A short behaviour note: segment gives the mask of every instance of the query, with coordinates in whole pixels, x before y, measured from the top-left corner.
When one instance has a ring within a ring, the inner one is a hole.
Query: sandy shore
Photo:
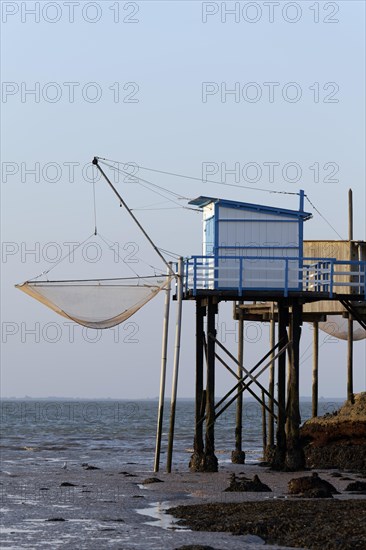
[[[182,469],[169,474],[162,472],[156,474],[135,464],[125,463],[113,467],[103,460],[103,453],[95,453],[87,459],[69,453],[66,470],[62,468],[65,456],[56,460],[52,454],[25,452],[16,454],[19,460],[3,456],[0,478],[1,487],[2,535],[1,548],[65,548],[92,549],[117,548],[125,550],[139,549],[170,550],[193,544],[209,546],[218,550],[256,548],[257,544],[250,543],[251,538],[242,535],[236,536],[223,532],[192,531],[181,528],[172,517],[165,513],[166,509],[182,505],[249,503],[259,502],[268,504],[293,502],[293,498],[287,495],[287,485],[290,478],[305,474],[278,473],[257,466],[221,465],[219,474],[194,474]],[[255,473],[273,490],[269,493],[225,493],[232,472],[243,473],[251,478]],[[327,502],[351,500],[366,504],[366,495],[352,495],[345,493],[345,488],[350,481],[359,479],[356,474],[345,474],[341,477],[333,477],[332,472],[321,472],[321,477],[330,481],[341,494],[335,496],[333,500]],[[158,477],[162,483],[143,484],[144,480],[151,477]],[[81,462],[86,462],[101,469],[85,469]],[[201,528],[208,528],[203,522]]]

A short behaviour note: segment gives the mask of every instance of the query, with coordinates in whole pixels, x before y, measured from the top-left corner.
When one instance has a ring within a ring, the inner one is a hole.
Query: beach
[[[331,499],[298,499],[288,495],[288,481],[305,473],[276,472],[254,465],[225,465],[216,473],[194,473],[181,469],[168,474],[164,472],[154,473],[135,464],[121,462],[120,466],[106,467],[102,452],[93,454],[93,463],[85,462],[86,457],[69,456],[66,466],[60,461],[24,451],[26,459],[1,472],[2,548],[83,548],[87,549],[108,548],[170,550],[193,544],[209,546],[216,549],[255,548],[263,544],[263,540],[248,535],[259,535],[258,522],[263,516],[262,506],[297,506],[294,515],[298,524],[299,517],[314,518],[318,514],[309,512],[310,508],[320,511],[326,507],[326,513],[321,516],[322,531],[329,538],[325,548],[361,548],[366,546],[365,520],[366,508],[366,495],[346,494],[345,489],[351,480],[361,480],[361,474],[340,474],[333,471],[321,471],[321,477],[331,482],[340,494]],[[251,479],[256,473],[273,491],[261,493],[248,492],[232,493],[225,492],[232,472],[243,473]],[[357,506],[357,510],[348,509],[349,530],[354,534],[347,546],[333,525],[343,516],[332,513],[343,505]],[[319,533],[319,524],[314,522],[310,530],[315,541]],[[246,513],[238,516],[240,505],[249,506],[250,516]],[[287,513],[287,531],[291,530],[291,515]],[[272,548],[291,547],[286,543]],[[308,544],[302,548],[320,548]],[[180,518],[188,518],[187,522],[176,521]],[[249,517],[252,523],[244,526]],[[168,511],[172,507],[175,518]],[[234,536],[229,531],[242,534]],[[196,506],[193,511],[188,506]]]
[[[231,464],[230,458],[233,447],[234,415],[229,413],[217,427],[217,455],[219,462],[219,473],[192,473],[188,468],[192,442],[193,401],[179,401],[172,474],[165,473],[166,446],[164,438],[159,473],[153,471],[157,403],[153,401],[123,402],[101,401],[4,401],[2,409],[2,441],[0,475],[1,501],[1,548],[11,549],[36,548],[171,550],[195,544],[219,550],[254,549],[266,542],[274,548],[319,548],[319,539],[325,549],[361,548],[366,546],[365,524],[366,494],[353,494],[345,489],[353,481],[366,481],[364,472],[350,472],[334,469],[315,469],[303,472],[279,472],[260,465],[261,450],[260,417],[256,408],[250,406],[244,420],[246,465]],[[288,484],[291,479],[311,475],[315,470],[339,492],[328,499],[303,499],[289,494]],[[233,474],[252,480],[255,475],[270,488],[271,492],[226,492]],[[326,411],[332,410],[329,404],[324,407]],[[163,431],[166,438],[167,421]]]

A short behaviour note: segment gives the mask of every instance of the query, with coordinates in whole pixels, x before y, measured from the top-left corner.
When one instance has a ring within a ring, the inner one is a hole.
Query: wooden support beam
[[[347,348],[347,399],[350,403],[354,403],[353,382],[353,320],[351,316],[348,319],[348,325]]]
[[[258,373],[255,378],[243,365],[240,370],[245,373],[252,381],[256,383],[259,388],[269,397],[269,393],[268,392],[264,387],[257,379]],[[217,340],[215,336],[211,333],[208,333],[208,338],[212,340],[217,343],[218,346],[232,359],[234,363],[238,365],[238,361],[236,359],[225,347],[222,343]],[[271,352],[271,351],[265,356],[266,358]],[[263,358],[262,358],[261,362],[265,359]]]
[[[312,382],[312,416],[313,418],[318,416],[318,378],[319,356],[319,323],[314,321],[313,326],[313,359]]]
[[[303,469],[305,465],[304,454],[300,444],[300,425],[301,421],[300,412],[299,383],[300,342],[301,335],[302,315],[302,305],[298,302],[293,302],[290,320],[292,342],[290,358],[290,374],[288,382],[288,396],[286,426],[286,443],[287,447],[286,460],[286,468],[294,471]]]
[[[215,340],[216,333],[215,324],[215,314],[217,310],[217,305],[213,303],[211,297],[208,301],[207,310],[207,358],[206,391],[206,422],[205,445],[205,471],[217,472],[218,466],[218,462],[215,453],[215,434],[214,430],[215,420]],[[214,335],[214,339],[209,337],[209,334]]]
[[[196,377],[195,400],[195,424],[194,443],[193,445],[194,451],[189,464],[190,471],[202,471],[203,464],[204,460],[203,455],[204,451],[203,436],[203,427],[202,418],[204,415],[203,401],[204,403],[203,376],[204,354],[204,318],[207,310],[202,305],[201,300],[196,300]]]
[[[271,308],[270,333],[270,348],[273,350],[271,356],[272,361],[271,362],[269,372],[269,392],[270,396],[269,401],[269,408],[271,412],[268,417],[268,444],[271,449],[274,445],[274,401],[275,367],[275,359],[274,361],[275,354],[273,349],[275,345],[275,312],[274,303],[272,303]]]
[[[273,468],[281,469],[285,467],[286,446],[286,434],[285,430],[286,416],[285,408],[286,392],[286,354],[281,354],[278,359],[277,390],[278,409],[277,418],[276,445],[275,454],[273,458]],[[282,301],[278,303],[278,341],[287,341],[288,305]]]
[[[262,401],[260,397],[256,395],[254,391],[250,387],[253,381],[252,380],[245,384],[244,382],[244,378],[242,378],[237,385],[236,385],[215,405],[215,409],[226,400],[228,396],[236,390],[234,389],[238,389],[238,391],[223,407],[220,411],[216,413],[215,418],[216,419],[236,400],[239,392],[242,393],[245,391],[247,391],[257,400],[260,405],[262,405]],[[216,354],[216,358],[232,373],[234,372],[230,368],[222,358]],[[266,408],[269,414],[271,411],[266,404]]]
[[[267,434],[266,413],[266,400],[264,392],[262,390],[262,431],[263,451],[263,456],[264,458],[266,454],[267,444]]]
[[[238,464],[245,464],[245,454],[242,448],[242,435],[243,427],[242,423],[243,411],[243,394],[239,385],[237,389],[236,412],[235,441],[235,449],[232,453],[231,458],[232,462]],[[241,379],[244,360],[244,321],[242,316],[240,314],[238,322],[238,356],[237,375],[238,379]]]
[[[354,399],[353,388],[353,319],[351,314],[348,319],[347,356],[347,400],[353,404]],[[352,260],[352,251],[353,229],[353,194],[352,189],[349,189],[348,198],[348,227],[349,249],[349,259]],[[351,279],[352,282],[352,276]]]

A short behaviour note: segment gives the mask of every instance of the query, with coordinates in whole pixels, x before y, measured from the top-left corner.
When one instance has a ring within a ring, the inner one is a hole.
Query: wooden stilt
[[[349,316],[348,321],[348,336],[347,340],[348,344],[347,349],[347,400],[353,404],[354,399],[353,390],[353,320],[350,314]],[[353,194],[352,189],[349,189],[348,200],[348,226],[349,248],[349,259],[352,260],[352,252],[353,230]],[[352,276],[351,281],[352,283]]]
[[[166,373],[167,355],[168,337],[169,317],[170,305],[171,283],[169,285],[166,289],[165,294],[165,302],[163,326],[162,347],[161,366],[160,385],[157,428],[156,440],[154,469],[154,473],[159,471],[160,457],[163,420],[164,405],[165,391]],[[171,272],[171,261],[170,264],[170,268],[167,273],[168,277]]]
[[[313,324],[313,360],[312,383],[312,417],[316,417],[318,414],[318,377],[319,355],[319,324],[316,320]]]
[[[268,402],[268,406],[271,412],[268,416],[268,447],[265,454],[265,460],[271,460],[273,453],[275,440],[274,442],[275,435],[274,428],[274,402],[275,380],[275,349],[274,351],[275,343],[275,305],[273,301],[271,307],[270,332],[270,348],[273,350],[271,356],[272,360],[269,369],[269,385],[268,389],[270,396]]]
[[[347,349],[347,400],[353,404],[354,399],[353,388],[353,321],[350,315],[348,319],[348,326]]]
[[[286,462],[287,468],[291,470],[298,470],[303,469],[305,465],[304,456],[300,443],[300,425],[301,421],[300,412],[299,387],[299,371],[300,349],[300,344],[302,317],[302,305],[295,301],[292,306],[291,321],[291,334],[292,340],[291,353],[289,387],[287,408],[286,431],[286,443],[287,447]]]
[[[203,307],[200,300],[196,300],[196,378],[195,401],[195,418],[194,451],[190,461],[189,468],[193,471],[202,471],[204,460],[203,454],[204,450],[203,437],[203,424],[202,419],[204,415],[204,407],[205,397],[203,387],[203,375],[204,353],[204,325],[205,307]]]
[[[172,391],[171,404],[170,421],[168,445],[167,456],[167,473],[171,472],[172,463],[173,445],[175,421],[176,403],[178,379],[180,352],[181,329],[182,311],[183,287],[183,258],[180,258],[178,270],[177,291],[177,314],[176,323],[175,342],[174,363],[173,372]]]
[[[277,421],[276,444],[276,449],[273,461],[273,467],[278,468],[283,468],[285,463],[286,445],[286,435],[285,430],[286,414],[285,410],[286,388],[286,354],[284,353],[278,357],[278,381],[277,396],[278,404]],[[281,302],[278,302],[278,340],[288,341],[287,340],[288,306]]]
[[[215,396],[215,339],[216,335],[215,322],[215,314],[217,310],[217,306],[213,303],[212,298],[208,298],[207,313],[207,372],[206,379],[207,383],[206,390],[206,423],[205,446],[205,471],[217,472],[218,466],[218,462],[214,452],[215,450],[214,432],[215,414],[215,404],[214,400]]]
[[[240,386],[237,389],[236,412],[235,442],[235,449],[232,453],[231,459],[233,463],[240,464],[245,464],[245,454],[242,449],[242,437],[243,397],[243,393]],[[240,380],[242,377],[242,370],[244,359],[244,322],[242,313],[240,313],[238,324],[238,356],[237,375]]]
[[[267,429],[266,408],[266,401],[265,394],[262,390],[262,396],[261,394],[262,400],[262,430],[263,450],[263,457],[265,457],[267,446]]]

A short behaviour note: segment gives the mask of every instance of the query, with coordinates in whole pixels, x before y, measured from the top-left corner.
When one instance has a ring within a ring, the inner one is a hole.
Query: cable
[[[146,189],[148,189],[158,195],[166,199],[174,204],[180,208],[191,210],[195,211],[195,212],[199,211],[198,209],[185,206],[181,205],[174,200],[153,189],[151,189],[142,183],[143,182],[148,185],[153,187],[164,191],[167,193],[176,197],[180,200],[186,200],[188,201],[192,199],[180,195],[167,189],[157,185],[139,176],[135,176],[139,184]],[[125,175],[130,175],[129,173],[119,168],[113,166],[107,163],[102,161],[101,164],[102,164]]]
[[[271,193],[285,194],[294,195],[298,195],[299,193],[283,191],[276,191],[268,189],[241,185],[235,184],[231,184],[224,182],[220,182],[206,179],[206,180],[197,177],[176,173],[160,170],[142,166],[139,166],[139,168],[149,171],[177,177],[199,181],[202,183],[213,183],[219,185],[223,185],[245,189]],[[97,157],[100,160],[111,162],[120,163],[119,161]],[[125,165],[129,163],[124,163]]]
[[[89,236],[83,241],[78,244],[75,248],[70,248],[70,249],[69,253],[62,257],[56,262],[48,269],[44,271],[40,274],[28,280],[27,282],[30,282],[43,276],[43,275],[47,275],[49,273],[57,266],[70,256],[90,239],[94,237],[95,235],[94,233]]]
[[[160,268],[158,268],[148,263],[141,258],[137,256],[136,255],[136,259],[140,262],[144,264],[154,270],[155,273],[160,271]],[[118,258],[119,257],[120,258],[122,262],[126,264],[136,276],[142,278],[140,279],[145,279],[145,277],[139,276],[137,272],[131,267],[130,263],[125,261],[119,254],[117,251]],[[99,234],[99,235],[105,243],[106,244],[111,248],[112,248],[111,243],[112,245],[117,244],[118,246],[118,251],[119,249],[119,245],[106,237]]]
[[[337,231],[332,225],[325,217],[315,206],[309,198],[308,195],[305,195],[306,198],[310,204],[314,209],[328,225],[337,235],[341,240],[345,240]]]
[[[174,258],[179,259],[183,255],[175,253],[162,248],[159,248],[160,251],[163,252],[168,255]]]
[[[190,198],[185,197],[175,192],[158,185],[151,182],[140,177],[135,175],[134,177],[138,180],[144,181],[146,183],[156,188],[164,191],[181,200],[190,200]],[[103,164],[110,167],[110,168],[120,172],[126,175],[130,176],[130,174],[126,171],[118,167],[113,166],[107,163],[102,161],[102,165]]]

